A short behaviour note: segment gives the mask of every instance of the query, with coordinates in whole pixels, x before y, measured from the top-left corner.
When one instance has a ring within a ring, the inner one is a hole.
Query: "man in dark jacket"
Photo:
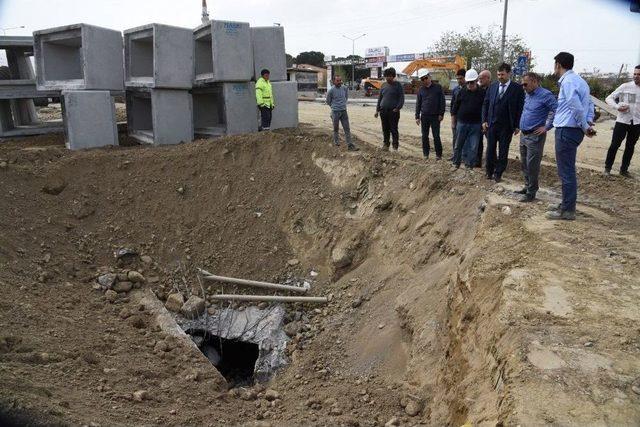
[[[421,81],[422,85],[417,95],[415,112],[416,124],[421,125],[422,139],[422,146],[424,158],[428,159],[430,151],[429,130],[430,128],[433,135],[436,154],[436,160],[441,160],[442,156],[442,145],[440,137],[440,123],[443,119],[446,105],[444,93],[441,86],[439,84],[432,82],[430,74],[427,70],[420,70],[418,74]]]
[[[525,94],[521,85],[511,80],[511,65],[504,63],[498,67],[498,81],[491,84],[486,94],[482,111],[483,129],[487,134],[486,169],[487,178],[500,182],[502,175],[507,167],[509,148],[513,135],[519,134],[519,124],[523,109]]]
[[[398,126],[400,115],[400,110],[403,106],[404,102],[404,88],[399,82],[395,81],[396,73],[395,69],[391,67],[385,70],[383,74],[386,80],[386,84],[381,89],[378,99],[376,108],[375,119],[380,115],[383,133],[383,144],[382,149],[388,152],[390,144],[390,135],[393,139],[393,149],[397,151],[399,146],[399,139]]]
[[[482,107],[485,96],[485,90],[479,87],[477,83],[478,78],[478,74],[476,70],[470,68],[465,75],[466,87],[459,92],[452,107],[451,113],[456,119],[456,131],[457,137],[453,162],[455,167],[459,168],[463,158],[467,168],[472,169],[475,165],[477,158],[477,149],[481,136],[481,123]]]

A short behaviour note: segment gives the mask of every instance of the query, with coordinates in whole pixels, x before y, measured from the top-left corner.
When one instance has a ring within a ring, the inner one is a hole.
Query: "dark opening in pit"
[[[255,367],[259,354],[259,348],[257,344],[238,340],[231,340],[207,333],[206,331],[187,331],[201,351],[218,370],[228,382],[231,387],[235,387],[253,384]]]

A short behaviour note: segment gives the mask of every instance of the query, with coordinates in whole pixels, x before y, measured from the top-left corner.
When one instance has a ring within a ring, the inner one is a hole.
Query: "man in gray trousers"
[[[525,203],[534,201],[539,187],[539,176],[545,141],[547,132],[553,127],[553,121],[557,105],[557,101],[554,95],[547,89],[540,87],[541,78],[538,74],[531,72],[524,75],[522,86],[526,94],[519,127],[521,131],[520,152],[525,185],[523,189],[517,192],[524,196],[519,200]]]
[[[347,145],[349,151],[357,151],[359,150],[352,142],[350,130],[349,120],[347,112],[348,90],[349,89],[342,84],[342,77],[337,74],[334,78],[333,85],[327,93],[326,102],[331,108],[331,117],[333,124],[333,138],[335,146],[339,146],[339,125],[341,122],[344,132]]]

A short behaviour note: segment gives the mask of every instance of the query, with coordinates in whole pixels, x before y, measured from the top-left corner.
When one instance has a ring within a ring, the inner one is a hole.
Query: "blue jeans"
[[[555,130],[555,149],[558,172],[562,185],[562,198],[561,211],[575,212],[576,208],[577,192],[576,161],[576,155],[578,147],[584,138],[584,132],[579,128],[562,127]]]
[[[456,141],[453,162],[455,165],[459,166],[463,160],[468,167],[474,167],[477,159],[477,154],[478,146],[481,136],[481,124],[469,124],[458,122],[456,129]]]

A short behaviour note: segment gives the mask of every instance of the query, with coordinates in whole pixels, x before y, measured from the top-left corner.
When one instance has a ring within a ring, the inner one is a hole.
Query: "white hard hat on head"
[[[465,81],[469,82],[471,81],[475,81],[477,80],[479,76],[477,71],[474,69],[468,69],[470,70],[466,71],[465,77]]]
[[[421,79],[426,76],[429,76],[430,74],[428,70],[426,69],[421,69],[419,70],[418,71],[418,77]]]

